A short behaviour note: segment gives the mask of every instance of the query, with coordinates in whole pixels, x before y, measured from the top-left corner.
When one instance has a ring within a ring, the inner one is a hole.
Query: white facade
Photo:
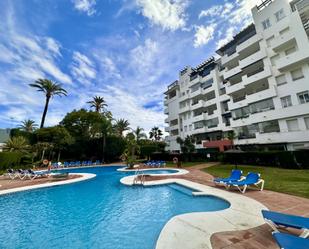
[[[300,149],[309,147],[309,13],[309,0],[296,0],[291,3],[287,0],[266,0],[263,4],[252,9],[254,23],[235,36],[233,40],[221,48],[216,52],[221,56],[217,61],[212,58],[195,68],[188,67],[180,72],[179,80],[170,85],[166,94],[165,103],[165,113],[169,117],[165,120],[168,125],[166,131],[170,134],[166,139],[168,151],[179,151],[179,146],[176,142],[177,137],[184,138],[188,135],[195,135],[197,142],[197,148],[204,148],[216,146],[219,141],[224,141],[228,131],[233,130],[237,136],[233,143],[243,146],[255,146],[260,145],[266,147],[273,146],[290,150]]]

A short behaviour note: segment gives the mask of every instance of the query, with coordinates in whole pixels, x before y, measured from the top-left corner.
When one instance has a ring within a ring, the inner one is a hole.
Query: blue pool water
[[[132,173],[117,172],[116,167],[96,168],[73,169],[69,172],[77,172],[96,173],[97,177],[88,181],[56,187],[40,189],[12,194],[10,195],[0,196],[0,248],[73,248],[132,249],[153,249],[161,230],[166,222],[175,215],[192,212],[221,210],[229,207],[229,203],[221,199],[212,196],[202,197],[193,197],[188,189],[175,184],[155,187],[126,187],[119,182],[120,178]]]
[[[167,169],[164,169],[160,170],[141,170],[142,173],[147,174],[169,174],[178,173],[178,170]]]

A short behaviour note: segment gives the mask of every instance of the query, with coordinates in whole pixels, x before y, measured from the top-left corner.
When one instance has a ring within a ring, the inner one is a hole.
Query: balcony
[[[244,82],[239,82],[239,83],[232,85],[228,84],[226,88],[226,94],[229,95],[231,94],[245,89],[245,87],[243,83]]]
[[[218,117],[218,110],[215,110],[212,114],[206,113],[205,115],[205,119],[209,120],[214,118]]]
[[[298,67],[296,66],[301,65],[309,62],[309,49],[307,50],[299,50],[289,55],[279,59],[277,62],[277,66],[278,70],[283,71],[285,71],[291,68]]]
[[[228,102],[228,106],[229,110],[233,110],[244,107],[248,105],[247,99],[246,98],[242,100],[237,102],[230,101]]]
[[[206,105],[207,107],[212,105],[216,104],[217,100],[217,98],[213,98],[209,100],[205,100],[204,108]]]
[[[181,102],[190,98],[191,95],[190,94],[186,94],[184,95],[179,97],[178,100],[180,102]]]
[[[276,86],[271,86],[270,88],[262,91],[257,92],[253,94],[248,95],[246,96],[247,102],[248,104],[252,103],[265,99],[271,98],[277,96]]]
[[[166,127],[164,128],[165,132],[170,132],[170,127]]]
[[[284,34],[279,36],[275,38],[271,44],[272,48],[275,52],[279,52],[280,50],[284,50],[284,49],[289,47],[290,46],[294,43],[296,42],[295,37],[292,32],[289,31],[285,33]]]
[[[248,85],[264,79],[266,79],[272,75],[271,68],[267,66],[266,66],[262,69],[257,70],[255,74],[252,73],[250,76],[246,75],[243,76],[242,79],[244,85],[246,86]]]
[[[207,132],[207,128],[206,127],[203,127],[195,129],[192,131],[192,134],[198,134]]]
[[[168,115],[169,113],[169,111],[167,107],[165,110],[164,108],[164,114]]]
[[[238,67],[235,67],[229,70],[225,69],[227,70],[223,73],[224,79],[228,79],[233,76],[237,74],[241,73],[241,69],[240,66],[236,66]]]
[[[190,81],[189,84],[192,85],[196,84],[200,82],[200,76],[198,75],[196,76],[195,77],[195,78]]]
[[[204,101],[201,100],[196,103],[191,105],[191,109],[194,110],[204,107]]]
[[[207,114],[203,113],[197,116],[193,117],[192,121],[193,123],[202,121],[206,120],[206,115]]]
[[[242,69],[245,68],[250,65],[260,60],[261,60],[267,56],[267,55],[265,50],[261,50],[247,57],[239,62],[239,65]]]
[[[257,43],[262,39],[262,36],[259,34],[257,34],[253,36],[244,42],[240,44],[236,47],[236,51],[239,53],[244,50]]]
[[[190,93],[190,97],[193,98],[197,97],[198,96],[202,95],[202,93],[203,89],[201,88],[199,88],[199,89],[195,91]]]
[[[169,118],[167,118],[163,121],[166,123],[169,123]]]
[[[225,56],[221,57],[221,62],[222,66],[226,66],[226,64],[227,64],[231,61],[237,59],[237,57],[240,55],[236,52],[234,53],[233,54],[229,56],[227,55],[223,55]]]
[[[190,111],[191,111],[190,105],[187,105],[187,106],[180,108],[179,113],[184,113]]]
[[[174,125],[169,127],[169,131],[170,131],[178,130],[179,129],[179,125],[177,124],[178,125]]]

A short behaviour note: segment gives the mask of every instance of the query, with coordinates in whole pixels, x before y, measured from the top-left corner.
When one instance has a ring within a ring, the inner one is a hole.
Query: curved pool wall
[[[122,177],[131,173],[118,172],[115,167],[99,167],[67,170],[71,172],[97,174],[95,178],[87,181],[50,188],[39,189],[0,196],[0,248],[88,248],[121,249],[126,248],[131,249],[153,249],[164,225],[173,217],[177,215],[194,212],[208,212],[226,209],[230,206],[228,202],[215,196],[195,197],[181,187],[173,185],[166,185],[151,187],[128,187],[119,183]]]
[[[172,168],[151,168],[133,169],[127,169],[126,167],[122,167],[116,170],[123,172],[130,172],[133,174],[135,174],[138,170],[140,174],[155,175],[169,176],[172,175],[183,175],[188,173],[188,171],[184,169]]]

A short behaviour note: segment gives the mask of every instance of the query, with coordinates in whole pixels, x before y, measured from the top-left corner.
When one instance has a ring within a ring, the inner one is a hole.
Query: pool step
[[[169,184],[169,187],[177,191],[182,192],[182,193],[187,195],[192,196],[192,194],[193,190],[189,188],[185,187],[175,183],[171,184]]]

